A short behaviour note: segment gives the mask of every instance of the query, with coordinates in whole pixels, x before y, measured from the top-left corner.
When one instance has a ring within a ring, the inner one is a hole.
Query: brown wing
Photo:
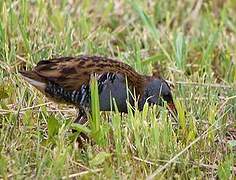
[[[93,73],[100,74],[108,72],[115,73],[124,74],[127,78],[130,84],[138,89],[142,88],[143,77],[139,74],[132,68],[128,65],[119,61],[103,57],[91,56],[80,56],[78,57],[70,57],[58,58],[39,62],[37,66],[35,67],[34,71],[40,76],[45,78],[50,81],[52,81],[62,86],[66,89],[71,90],[80,89],[82,84],[88,84],[91,76]]]

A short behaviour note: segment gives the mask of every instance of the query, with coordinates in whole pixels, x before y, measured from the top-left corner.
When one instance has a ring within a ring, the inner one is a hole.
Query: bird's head
[[[144,93],[141,99],[140,106],[141,110],[142,109],[146,101],[149,105],[163,105],[166,100],[167,103],[168,109],[172,111],[173,113],[177,113],[173,100],[170,87],[167,83],[167,82],[162,79],[156,78],[152,79],[150,79],[146,84],[144,88]]]

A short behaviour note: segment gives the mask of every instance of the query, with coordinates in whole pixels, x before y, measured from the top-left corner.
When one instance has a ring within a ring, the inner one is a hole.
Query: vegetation
[[[196,178],[203,179],[207,178],[234,179],[236,168],[235,152],[236,148],[236,47],[236,4],[234,0],[223,1],[219,0],[212,1],[194,0],[173,1],[169,0],[147,1],[132,1],[128,0],[102,1],[91,0],[81,1],[64,0],[60,1],[27,0],[1,0],[0,6],[0,178],[28,179],[63,178],[104,178],[137,179],[168,178],[185,179]],[[177,119],[169,116],[165,107],[156,107],[150,108],[146,105],[143,112],[131,111],[121,117],[119,113],[98,113],[98,105],[96,101],[96,87],[93,88],[93,113],[87,128],[72,124],[76,114],[74,108],[53,103],[39,92],[27,84],[21,77],[17,70],[23,65],[31,69],[39,60],[62,56],[75,56],[80,54],[101,55],[120,59],[134,67],[139,73],[150,74],[156,66],[164,78],[169,80],[173,86],[173,92],[179,115]],[[73,128],[86,132],[94,143],[85,144],[83,149],[79,149],[74,142],[76,134],[71,132]]]

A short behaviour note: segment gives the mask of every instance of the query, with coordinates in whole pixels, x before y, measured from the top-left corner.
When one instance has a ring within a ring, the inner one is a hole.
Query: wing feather
[[[70,57],[58,58],[45,61],[40,61],[34,69],[34,70],[38,75],[56,83],[61,86],[68,90],[76,90],[80,89],[83,84],[89,84],[90,79],[91,75],[96,74],[100,75],[101,74],[110,72],[111,73],[117,73],[125,75],[127,78],[129,83],[133,86],[138,89],[142,89],[143,77],[139,74],[130,66],[122,62],[115,60],[103,57],[93,56],[81,56],[77,57]]]

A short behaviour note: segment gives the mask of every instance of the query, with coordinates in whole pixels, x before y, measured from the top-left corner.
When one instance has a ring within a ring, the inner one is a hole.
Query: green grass
[[[27,179],[51,179],[75,177],[108,179],[113,178],[126,179],[165,178],[188,179],[204,179],[209,178],[234,179],[236,171],[236,64],[236,24],[235,1],[229,0],[222,4],[220,0],[212,1],[172,1],[168,0],[150,1],[132,1],[128,0],[114,1],[69,1],[63,0],[56,3],[40,0],[31,2],[22,0],[8,1],[2,0],[0,6],[0,178]],[[134,67],[140,73],[149,74],[157,67],[164,78],[174,83],[173,92],[179,115],[178,120],[168,116],[168,111],[163,107],[150,108],[145,106],[144,111],[132,113],[131,108],[129,113],[121,117],[119,113],[103,113],[99,114],[96,93],[96,86],[93,86],[93,111],[88,127],[83,127],[72,123],[76,115],[74,108],[52,103],[36,90],[23,81],[18,72],[19,67],[25,64],[27,68],[33,67],[39,60],[61,56],[75,56],[80,54],[101,55],[120,59]],[[72,128],[87,133],[93,141],[93,145],[87,143],[82,151],[73,145],[76,134],[71,133]]]

